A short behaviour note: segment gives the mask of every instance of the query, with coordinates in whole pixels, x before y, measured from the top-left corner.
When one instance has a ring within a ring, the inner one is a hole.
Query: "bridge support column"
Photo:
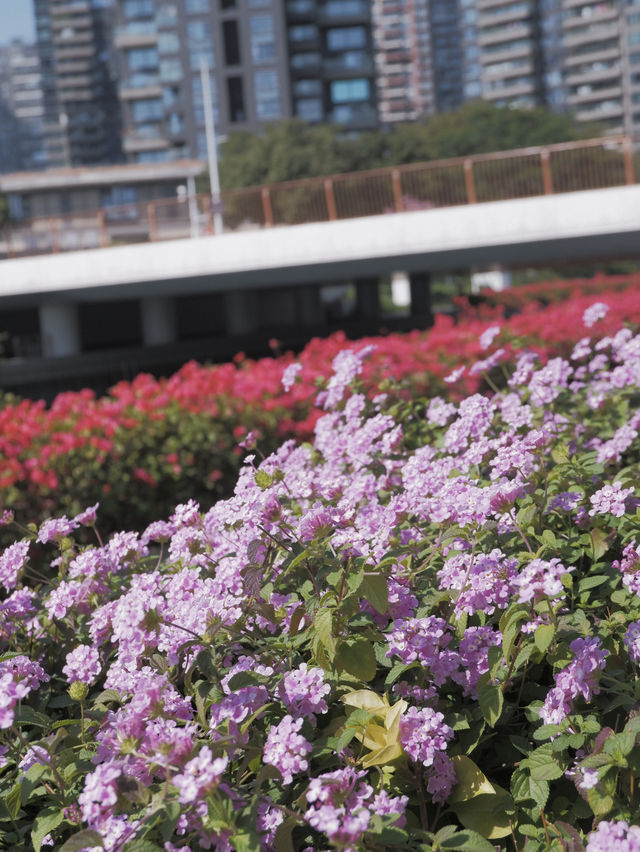
[[[431,301],[430,274],[423,272],[413,272],[409,276],[411,299],[411,316],[424,319],[426,325],[432,325],[433,319]]]
[[[374,319],[380,317],[379,279],[375,277],[356,279],[356,308],[358,317],[365,319]]]
[[[142,299],[141,304],[141,319],[143,344],[149,346],[173,343],[177,341],[177,316],[174,300],[170,298],[158,298],[156,299]]]
[[[252,295],[249,291],[243,290],[232,290],[224,293],[225,317],[225,327],[226,333],[230,336],[236,336],[248,334],[255,330],[255,326]]]
[[[321,300],[320,287],[316,284],[301,286],[296,290],[296,312],[299,323],[305,326],[318,325],[324,322],[324,309]]]
[[[63,357],[79,354],[81,350],[81,339],[77,304],[46,304],[39,307],[39,318],[42,353],[44,357]]]

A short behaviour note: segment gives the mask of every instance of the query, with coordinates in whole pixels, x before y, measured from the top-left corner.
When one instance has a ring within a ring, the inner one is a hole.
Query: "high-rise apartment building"
[[[42,93],[42,79],[38,54],[34,45],[29,45],[17,40],[0,49],[0,172],[37,170],[46,167],[47,163],[44,141],[44,107]]]
[[[209,68],[213,111],[217,135],[224,136],[232,129],[256,130],[262,122],[279,120],[290,115],[289,85],[284,13],[281,3],[274,0],[117,0],[115,43],[118,55],[119,87],[123,121],[123,147],[128,160],[142,162],[171,159],[184,156],[206,157],[206,138],[201,65],[202,61]]]
[[[111,0],[34,0],[37,39],[42,71],[45,127],[48,161],[51,166],[78,165],[118,161],[121,157],[118,100],[111,64]]]

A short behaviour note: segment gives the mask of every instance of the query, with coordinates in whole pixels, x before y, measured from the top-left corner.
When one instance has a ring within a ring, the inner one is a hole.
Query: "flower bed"
[[[603,339],[581,340],[568,360],[556,356],[544,364],[530,352],[518,352],[503,391],[494,394],[403,401],[382,393],[368,400],[362,379],[369,347],[343,351],[333,360],[334,373],[318,397],[320,412],[312,444],[286,443],[263,461],[246,455],[233,496],[201,514],[191,500],[146,529],[79,546],[76,533],[98,530],[95,507],[26,530],[0,557],[2,600],[0,832],[8,849],[125,850],[413,850],[629,850],[637,848],[640,821],[638,717],[640,641],[640,512],[638,508],[640,338],[625,328]],[[603,311],[596,306],[584,314],[588,323]]]
[[[0,408],[0,505],[15,507],[20,520],[37,522],[57,512],[74,513],[99,499],[103,529],[115,530],[125,522],[138,530],[180,501],[194,498],[205,507],[232,491],[241,452],[236,444],[250,431],[257,433],[261,449],[268,453],[287,437],[308,440],[318,416],[311,403],[318,381],[327,377],[332,359],[345,344],[344,335],[337,334],[327,339],[311,341],[297,359],[302,368],[290,393],[284,393],[280,377],[293,356],[236,362],[208,368],[191,362],[169,379],[157,380],[147,375],[116,385],[108,396],[96,399],[90,391],[60,394],[50,408],[26,400]],[[567,353],[584,332],[582,314],[593,298],[577,295],[566,302],[541,310],[538,304],[507,320],[468,319],[455,323],[450,317],[439,316],[430,330],[363,339],[362,344],[375,343],[376,349],[361,376],[371,397],[381,388],[406,396],[459,393],[443,381],[452,370],[486,356],[482,335],[498,321],[502,332],[491,348],[504,347],[509,357],[524,341],[545,357]],[[625,321],[640,322],[640,288],[633,287],[601,296],[609,311],[597,324],[603,334]],[[461,390],[468,392],[489,387],[480,369],[464,373]],[[499,369],[488,377],[501,382]]]

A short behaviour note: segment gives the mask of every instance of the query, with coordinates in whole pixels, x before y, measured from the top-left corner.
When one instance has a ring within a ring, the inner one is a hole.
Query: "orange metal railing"
[[[227,191],[222,192],[223,221],[225,232],[359,217],[634,184],[640,180],[640,158],[629,135],[607,137],[344,174]],[[214,232],[211,198],[206,194],[189,199],[171,199],[11,223],[0,234],[0,254],[9,257],[206,235]]]

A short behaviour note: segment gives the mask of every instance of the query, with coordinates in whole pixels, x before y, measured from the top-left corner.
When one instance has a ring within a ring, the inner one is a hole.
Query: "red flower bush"
[[[115,528],[122,526],[121,505],[125,497],[129,506],[126,525],[141,526],[182,500],[195,498],[207,506],[231,489],[244,450],[237,445],[250,430],[257,435],[259,451],[269,452],[286,438],[308,440],[321,411],[312,404],[318,379],[330,375],[332,359],[348,344],[343,332],[311,341],[295,359],[292,354],[253,361],[241,356],[226,364],[206,367],[191,361],[170,377],[162,380],[143,373],[130,382],[119,382],[105,397],[97,398],[91,390],[60,394],[48,409],[43,402],[9,401],[0,410],[0,505],[14,507],[23,521],[37,521],[52,514],[78,511],[100,499],[103,525]],[[454,368],[471,365],[501,347],[504,361],[511,359],[515,350],[527,347],[544,358],[569,354],[575,342],[590,333],[583,323],[583,313],[594,301],[594,291],[608,312],[597,322],[598,335],[606,335],[626,323],[640,323],[640,288],[637,276],[613,281],[607,290],[603,282],[536,285],[538,296],[555,288],[571,293],[569,299],[543,307],[536,300],[521,305],[521,312],[505,320],[505,304],[495,305],[482,315],[468,306],[457,319],[439,314],[430,330],[359,339],[354,348],[375,345],[374,354],[364,364],[362,379],[371,396],[382,391],[406,397],[461,394],[489,388],[487,381],[500,382],[500,367],[471,373],[467,370],[453,392],[444,380]],[[288,393],[282,386],[283,371],[295,360],[301,367]],[[501,331],[486,352],[480,336],[496,323]],[[512,291],[536,295],[529,287]]]

